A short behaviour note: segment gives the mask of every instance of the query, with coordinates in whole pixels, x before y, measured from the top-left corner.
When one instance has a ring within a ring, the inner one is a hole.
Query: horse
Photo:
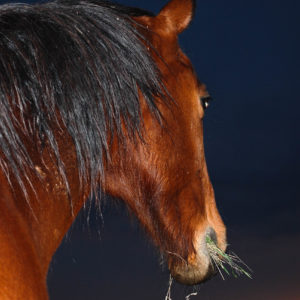
[[[198,79],[189,59],[179,47],[178,35],[185,30],[192,20],[195,8],[195,0],[170,0],[157,15],[146,11],[100,0],[57,0],[40,4],[5,4],[0,7],[0,193],[0,299],[48,299],[46,280],[49,265],[52,257],[78,213],[92,196],[100,203],[99,190],[122,200],[135,215],[156,246],[166,259],[172,277],[182,284],[193,285],[209,279],[215,272],[204,240],[209,236],[223,252],[226,248],[226,229],[217,209],[213,189],[206,166],[203,142],[203,114],[211,99],[204,84]]]

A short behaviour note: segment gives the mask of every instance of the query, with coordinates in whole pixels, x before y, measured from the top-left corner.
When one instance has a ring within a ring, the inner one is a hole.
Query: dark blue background
[[[206,84],[215,101],[207,111],[205,118],[205,146],[209,170],[215,189],[218,206],[228,228],[228,240],[232,248],[254,270],[253,281],[246,278],[234,279],[226,277],[226,281],[216,278],[198,288],[198,295],[190,299],[296,300],[300,298],[300,262],[299,258],[300,242],[300,207],[299,198],[300,160],[299,156],[300,144],[299,134],[300,42],[300,1],[258,0],[245,1],[235,0],[198,0],[195,18],[189,28],[180,37],[182,48],[192,61],[200,79]],[[168,284],[168,271],[159,265],[159,258],[154,248],[138,227],[127,215],[125,208],[119,204],[117,208],[109,203],[103,208],[104,220],[94,218],[87,227],[85,212],[79,219],[54,257],[49,274],[49,291],[52,300],[67,299],[132,299],[164,299]],[[157,13],[166,1],[123,0],[118,2],[128,5],[137,6]],[[172,293],[172,300],[183,299],[192,290],[175,284]]]

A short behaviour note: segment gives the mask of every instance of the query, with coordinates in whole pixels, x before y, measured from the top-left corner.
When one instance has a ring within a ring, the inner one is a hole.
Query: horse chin
[[[182,263],[178,265],[170,267],[170,271],[173,278],[178,282],[182,284],[189,285],[194,285],[202,283],[212,278],[216,273],[214,268],[208,255],[208,254],[197,255],[196,261],[195,259],[193,263]]]

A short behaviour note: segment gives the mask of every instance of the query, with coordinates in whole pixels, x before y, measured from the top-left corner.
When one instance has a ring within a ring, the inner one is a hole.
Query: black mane
[[[54,133],[54,129],[62,120],[75,145],[80,178],[91,181],[93,190],[96,186],[96,180],[103,171],[103,159],[108,153],[108,137],[116,135],[121,138],[123,134],[121,122],[124,122],[126,130],[132,138],[140,133],[142,124],[138,91],[142,93],[152,113],[159,118],[159,112],[155,103],[155,97],[165,98],[158,70],[142,41],[143,38],[129,17],[150,13],[141,10],[130,8],[104,1],[78,1],[64,0],[35,5],[15,4],[0,6],[0,137],[1,167],[8,174],[13,175],[24,190],[24,175],[29,169],[34,170],[34,165],[28,151],[21,141],[24,135],[36,143],[36,136],[41,143],[49,143],[55,155],[60,172],[68,186],[63,164]],[[55,115],[58,110],[59,118]]]

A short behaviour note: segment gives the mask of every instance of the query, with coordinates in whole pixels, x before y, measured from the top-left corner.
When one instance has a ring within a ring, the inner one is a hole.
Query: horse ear
[[[192,19],[195,10],[196,2],[195,0],[171,0],[165,5],[158,15],[159,18],[163,17],[166,21],[165,27],[167,26],[166,30],[173,32],[177,34],[181,33],[185,29],[186,29]]]

